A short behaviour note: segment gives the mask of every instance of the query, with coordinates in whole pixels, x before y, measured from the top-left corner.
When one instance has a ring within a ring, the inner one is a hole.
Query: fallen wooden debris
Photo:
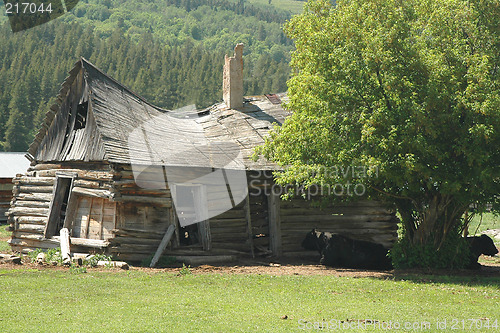
[[[72,264],[79,266],[82,266],[83,264],[83,258],[77,257],[73,257],[71,260]]]
[[[42,252],[37,255],[36,262],[39,264],[43,264],[45,262],[46,254],[43,252]]]
[[[129,267],[127,263],[122,261],[109,261],[101,260],[97,262],[97,266],[100,267],[115,267],[127,270],[129,269]]]
[[[0,263],[6,263],[21,264],[21,258],[17,256],[9,254],[1,254],[0,252]]]
[[[63,262],[64,265],[69,265],[71,264],[70,245],[70,241],[69,230],[66,228],[62,228],[60,231],[60,241],[61,255]]]

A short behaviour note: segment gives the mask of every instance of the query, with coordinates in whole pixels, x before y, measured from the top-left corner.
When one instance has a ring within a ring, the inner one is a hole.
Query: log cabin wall
[[[0,223],[3,223],[7,222],[7,217],[5,214],[8,210],[10,206],[10,203],[12,199],[12,191],[13,187],[12,178],[0,178]]]
[[[56,183],[57,176],[73,176],[72,189],[73,200],[71,206],[66,208],[69,214],[78,212],[78,205],[84,196],[90,200],[96,198],[108,200],[113,196],[113,190],[112,183],[113,175],[108,164],[104,163],[83,163],[67,162],[58,164],[46,163],[38,164],[29,168],[26,174],[14,178],[13,198],[8,214],[8,221],[11,225],[13,232],[10,244],[13,250],[23,252],[36,248],[45,249],[59,247],[58,239],[46,238],[45,235],[51,206],[54,202]],[[68,226],[71,230],[74,226]]]
[[[216,250],[220,250],[220,252],[235,253],[239,252],[244,253],[250,253],[251,249],[245,210],[246,201],[243,201],[234,208],[209,220],[210,230],[212,241],[212,249]]]
[[[313,202],[298,198],[280,202],[281,226],[283,252],[287,252],[304,251],[301,247],[301,243],[307,233],[313,228],[324,231],[342,234],[355,239],[364,240],[379,243],[388,248],[392,247],[393,243],[397,240],[397,224],[398,220],[391,209],[387,208],[380,202],[370,201],[355,202],[346,204],[336,204],[329,207],[321,208],[317,206],[315,207]],[[319,205],[318,201],[314,204]]]
[[[167,183],[157,177],[163,177],[163,169],[151,168],[141,173],[140,178],[143,184],[152,183],[150,188],[141,187],[136,183],[131,165],[127,164],[111,164],[114,179],[112,184],[117,217],[113,238],[109,239],[109,252],[115,258],[127,261],[140,261],[153,255],[160,243],[162,238],[170,224],[176,224],[170,191]],[[170,247],[177,247],[179,238],[178,230],[176,230],[176,234]]]

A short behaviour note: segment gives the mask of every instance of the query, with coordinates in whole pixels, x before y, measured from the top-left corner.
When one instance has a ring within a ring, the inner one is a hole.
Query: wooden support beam
[[[166,248],[175,230],[175,227],[172,223],[167,229],[167,230],[150,264],[151,268],[155,266],[162,254]]]
[[[250,246],[251,253],[253,258],[255,258],[254,248],[253,237],[253,232],[251,220],[251,209],[249,197],[249,193],[245,200],[244,210],[245,214],[246,223],[248,239]]]
[[[270,249],[275,256],[281,256],[282,252],[281,228],[280,207],[280,202],[281,200],[278,194],[276,194],[271,191],[270,195],[268,197],[268,211],[269,217]]]
[[[206,187],[205,185],[202,185],[194,187],[194,204],[196,216],[196,219],[201,222],[198,223],[198,230],[200,237],[201,243],[203,250],[208,251],[211,249],[211,237],[209,219],[201,220],[204,218],[208,217],[208,205]]]

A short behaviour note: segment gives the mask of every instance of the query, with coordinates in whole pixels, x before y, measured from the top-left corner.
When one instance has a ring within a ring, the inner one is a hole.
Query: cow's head
[[[311,250],[316,250],[320,252],[321,254],[322,249],[320,246],[320,242],[319,240],[322,233],[316,230],[317,229],[312,229],[306,236],[302,242],[301,244],[304,249]]]
[[[477,245],[482,254],[492,256],[496,255],[499,251],[498,250],[494,244],[493,240],[488,236],[484,234],[477,238],[479,239],[478,240]]]

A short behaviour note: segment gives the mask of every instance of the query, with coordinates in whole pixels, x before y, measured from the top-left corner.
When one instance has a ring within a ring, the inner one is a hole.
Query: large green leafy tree
[[[498,210],[500,186],[500,8],[498,0],[341,0],[333,7],[328,0],[310,0],[302,14],[293,18],[286,27],[286,32],[295,42],[296,50],[292,55],[293,76],[289,81],[289,108],[295,112],[281,128],[276,128],[264,146],[258,152],[288,168],[277,177],[280,183],[296,182],[306,186],[317,183],[329,185],[352,178],[352,173],[324,172],[320,170],[339,170],[338,166],[365,166],[374,173],[362,180],[372,197],[382,196],[396,205],[401,215],[404,228],[403,250],[398,260],[409,265],[456,266],[463,264],[458,256],[446,257],[445,248],[451,239],[457,239],[464,227],[464,213],[473,204],[495,203]],[[410,262],[412,248],[439,259],[423,263]],[[345,192],[343,199],[350,197]]]

